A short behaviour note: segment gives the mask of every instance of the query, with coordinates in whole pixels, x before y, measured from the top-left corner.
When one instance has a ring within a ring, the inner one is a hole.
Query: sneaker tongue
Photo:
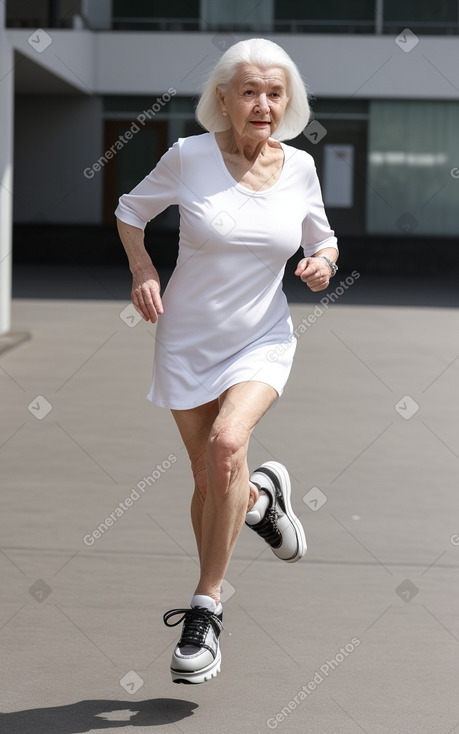
[[[216,604],[214,600],[210,597],[206,595],[199,595],[195,594],[192,599],[190,606],[193,608],[198,608],[207,609],[213,612],[217,609]],[[200,652],[203,649],[199,646],[188,644],[186,644],[179,647],[182,654],[187,656],[194,655]]]

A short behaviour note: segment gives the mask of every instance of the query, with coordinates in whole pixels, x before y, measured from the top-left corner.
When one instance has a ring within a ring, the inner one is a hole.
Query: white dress
[[[164,313],[159,316],[156,328],[153,379],[147,398],[159,406],[174,409],[189,409],[211,401],[232,385],[244,381],[255,380],[270,384],[280,395],[289,376],[296,345],[290,314],[281,284],[286,262],[302,245],[305,256],[311,256],[323,248],[338,246],[325,214],[319,184],[312,156],[281,142],[284,153],[284,166],[276,184],[262,191],[253,191],[236,182],[229,173],[213,132],[178,140],[163,156],[151,173],[129,193],[121,197],[115,213],[122,222],[144,229],[146,223],[172,204],[179,204],[180,220],[179,252],[176,266],[163,295]]]

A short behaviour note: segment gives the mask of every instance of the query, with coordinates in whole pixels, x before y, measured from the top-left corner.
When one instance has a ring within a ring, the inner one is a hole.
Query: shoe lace
[[[164,614],[163,619],[166,626],[173,627],[184,621],[183,629],[178,645],[193,645],[199,647],[203,646],[210,626],[212,626],[217,637],[218,637],[223,628],[221,620],[219,617],[209,610],[201,607],[194,607],[185,609],[173,609]],[[181,615],[177,621],[170,623],[169,621],[173,616]]]
[[[273,506],[272,508],[267,511],[261,521],[255,525],[249,526],[259,535],[272,547],[279,547],[282,543],[282,535],[277,525],[278,513]]]

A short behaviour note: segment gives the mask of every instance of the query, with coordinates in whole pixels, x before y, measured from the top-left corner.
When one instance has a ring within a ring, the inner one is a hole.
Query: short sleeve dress
[[[302,246],[305,256],[311,256],[324,248],[337,248],[336,239],[326,218],[319,184],[312,156],[283,143],[284,161],[282,172],[273,186],[262,191],[251,191],[230,176],[213,132],[180,139],[165,153],[151,173],[129,193],[121,197],[115,213],[122,222],[144,229],[146,223],[172,204],[179,205],[180,227],[178,260],[163,295],[164,314],[159,315],[156,327],[152,382],[147,398],[157,405],[172,409],[189,409],[214,400],[233,384],[253,380],[269,384],[281,395],[290,372],[296,345],[288,304],[281,286],[286,262]]]

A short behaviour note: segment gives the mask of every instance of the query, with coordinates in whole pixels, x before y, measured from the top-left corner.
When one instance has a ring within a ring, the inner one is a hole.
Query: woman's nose
[[[259,96],[258,101],[258,108],[259,106],[261,113],[265,113],[269,111],[269,107],[266,94],[264,93],[263,93]]]

